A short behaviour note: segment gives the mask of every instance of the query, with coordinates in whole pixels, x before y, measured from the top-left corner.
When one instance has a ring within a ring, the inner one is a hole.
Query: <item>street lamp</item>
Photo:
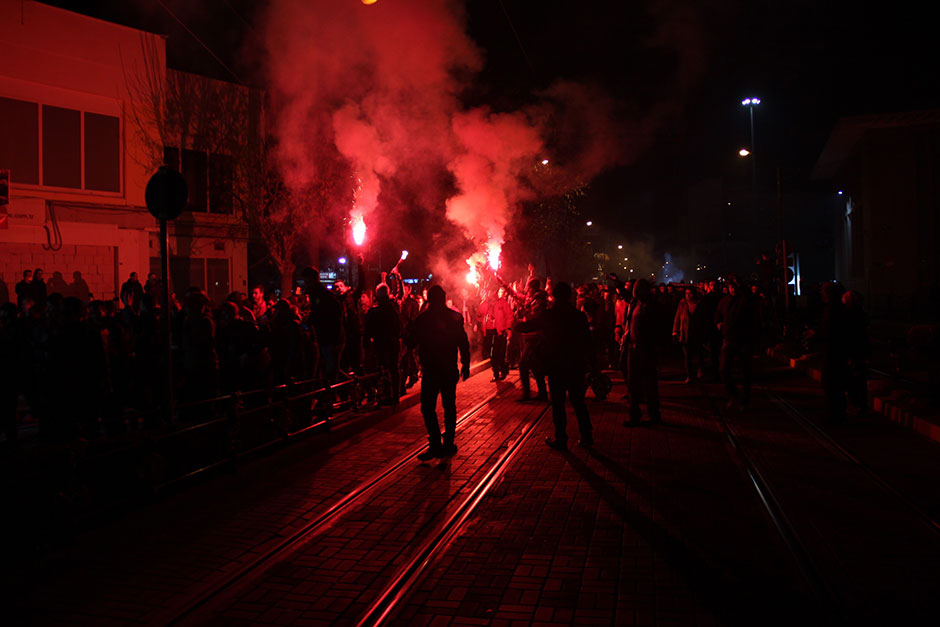
[[[749,150],[745,148],[741,148],[738,152],[738,154],[742,157],[746,157],[750,155],[751,154]]]
[[[589,219],[586,223],[586,227],[587,226],[589,227],[593,225],[593,222],[590,220]]]
[[[754,107],[759,105],[761,102],[759,98],[755,97],[751,97],[743,99],[741,105],[748,108],[750,121],[750,146],[752,151],[756,148],[754,126]],[[754,186],[756,191],[756,158],[752,162],[752,177]]]

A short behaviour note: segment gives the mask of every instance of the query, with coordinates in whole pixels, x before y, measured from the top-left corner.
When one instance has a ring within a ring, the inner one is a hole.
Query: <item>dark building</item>
[[[836,277],[848,288],[857,290],[867,296],[872,313],[886,317],[936,318],[940,275],[940,188],[940,109],[842,118],[836,124],[815,167],[813,178],[833,180],[835,197],[834,228]]]

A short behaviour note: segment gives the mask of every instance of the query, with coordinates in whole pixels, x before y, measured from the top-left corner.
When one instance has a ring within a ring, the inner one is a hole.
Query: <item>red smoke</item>
[[[572,83],[560,83],[540,95],[543,103],[521,112],[493,112],[483,109],[465,110],[457,94],[482,66],[481,53],[465,33],[462,5],[449,0],[395,0],[367,6],[351,0],[273,0],[266,22],[267,70],[274,115],[272,130],[278,141],[278,162],[287,184],[298,188],[315,183],[323,176],[324,143],[329,143],[334,158],[347,160],[355,179],[339,185],[333,202],[313,210],[361,214],[368,226],[394,208],[383,203],[383,194],[392,194],[390,182],[406,180],[416,189],[407,197],[419,202],[436,197],[426,191],[435,190],[442,206],[416,207],[426,214],[426,240],[443,231],[441,213],[461,230],[475,252],[502,245],[507,227],[523,202],[551,190],[536,190],[529,178],[535,165],[548,156],[546,149],[558,147],[566,152],[559,166],[570,170],[569,178],[583,182],[622,160],[623,138],[610,131],[615,115],[608,98]],[[451,273],[462,272],[465,255],[454,257],[455,246],[436,238],[444,263],[434,265],[435,274],[448,266]],[[451,172],[454,185],[441,185],[441,169]],[[550,123],[554,135],[549,142],[543,129]],[[383,234],[370,232],[371,239]]]

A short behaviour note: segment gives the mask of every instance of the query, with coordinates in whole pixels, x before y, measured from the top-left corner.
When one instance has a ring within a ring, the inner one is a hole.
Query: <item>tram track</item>
[[[522,428],[518,435],[505,445],[505,449],[479,482],[475,486],[433,535],[428,538],[402,567],[400,567],[378,597],[356,623],[357,627],[363,627],[381,625],[392,616],[399,605],[419,581],[433,563],[434,559],[446,550],[464,527],[477,507],[491,490],[499,481],[505,471],[544,417],[551,409],[550,405],[544,408]]]
[[[822,575],[820,566],[812,556],[796,527],[784,508],[767,478],[749,454],[738,431],[718,407],[714,398],[709,395],[704,385],[700,385],[701,394],[709,403],[711,410],[752,487],[755,491],[761,504],[808,587],[814,602],[820,606],[841,606],[841,601],[835,591]]]
[[[841,537],[839,523],[831,520],[820,526],[806,507],[811,503],[824,503],[828,493],[832,495],[827,511],[838,511],[840,495],[845,494],[850,503],[866,492],[865,485],[875,484],[883,495],[878,498],[884,511],[898,512],[889,520],[880,518],[871,529],[872,541],[897,527],[899,520],[911,520],[911,532],[922,526],[927,528],[923,538],[940,538],[940,523],[921,505],[779,393],[767,387],[754,387],[769,401],[768,408],[778,410],[769,415],[755,410],[741,415],[724,412],[703,385],[700,389],[747,478],[812,596],[815,611],[834,619],[862,616],[871,603],[866,580],[846,572],[845,565],[858,553]],[[829,471],[816,476],[815,484],[806,484],[807,472],[790,471],[806,452],[814,449],[827,452],[819,460]],[[791,446],[789,461],[780,450],[768,449],[764,435],[788,422]],[[788,419],[785,423],[773,421],[773,415],[781,415]],[[741,420],[750,415],[752,420]]]
[[[388,583],[377,596],[371,598],[368,609],[358,620],[361,625],[382,624],[394,611],[433,561],[459,533],[478,504],[498,481],[505,469],[550,409],[547,405],[514,429],[481,464],[464,485],[460,486],[432,518],[439,517],[446,511],[450,512],[442,522],[428,523],[427,536],[417,549],[408,555],[406,563],[387,578]],[[406,453],[372,476],[364,480],[351,491],[301,528],[234,572],[194,595],[157,620],[158,624],[200,624],[210,619],[214,612],[236,599],[240,593],[262,578],[271,568],[288,560],[320,535],[327,532],[343,516],[368,503],[369,499],[401,476],[403,470],[412,466],[425,444]],[[458,432],[499,398],[499,394],[493,394],[461,414],[457,424]]]
[[[397,475],[404,468],[412,464],[427,446],[421,445],[409,451],[370,477],[362,481],[352,490],[298,530],[231,574],[211,584],[174,608],[166,615],[160,617],[156,624],[187,624],[193,617],[220,598],[261,575],[273,565],[286,559],[330,526],[341,516],[352,509]],[[457,425],[458,430],[498,398],[499,394],[492,394],[466,411],[458,418]]]
[[[818,442],[838,456],[846,460],[868,477],[880,488],[894,497],[903,504],[913,513],[934,533],[940,536],[940,522],[933,517],[912,498],[880,474],[849,449],[830,435],[816,423],[775,392],[765,387],[762,391],[775,405],[779,407],[789,416],[806,432]]]

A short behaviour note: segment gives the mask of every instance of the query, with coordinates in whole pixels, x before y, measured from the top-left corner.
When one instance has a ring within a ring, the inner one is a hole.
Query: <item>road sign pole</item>
[[[176,421],[173,414],[174,398],[174,380],[172,358],[172,339],[170,319],[172,312],[170,304],[169,270],[168,272],[169,260],[168,222],[166,218],[160,218],[160,246],[162,293],[163,303],[161,319],[162,340],[164,344],[166,368],[165,373],[166,378],[164,390],[165,395],[164,424],[169,425]]]

